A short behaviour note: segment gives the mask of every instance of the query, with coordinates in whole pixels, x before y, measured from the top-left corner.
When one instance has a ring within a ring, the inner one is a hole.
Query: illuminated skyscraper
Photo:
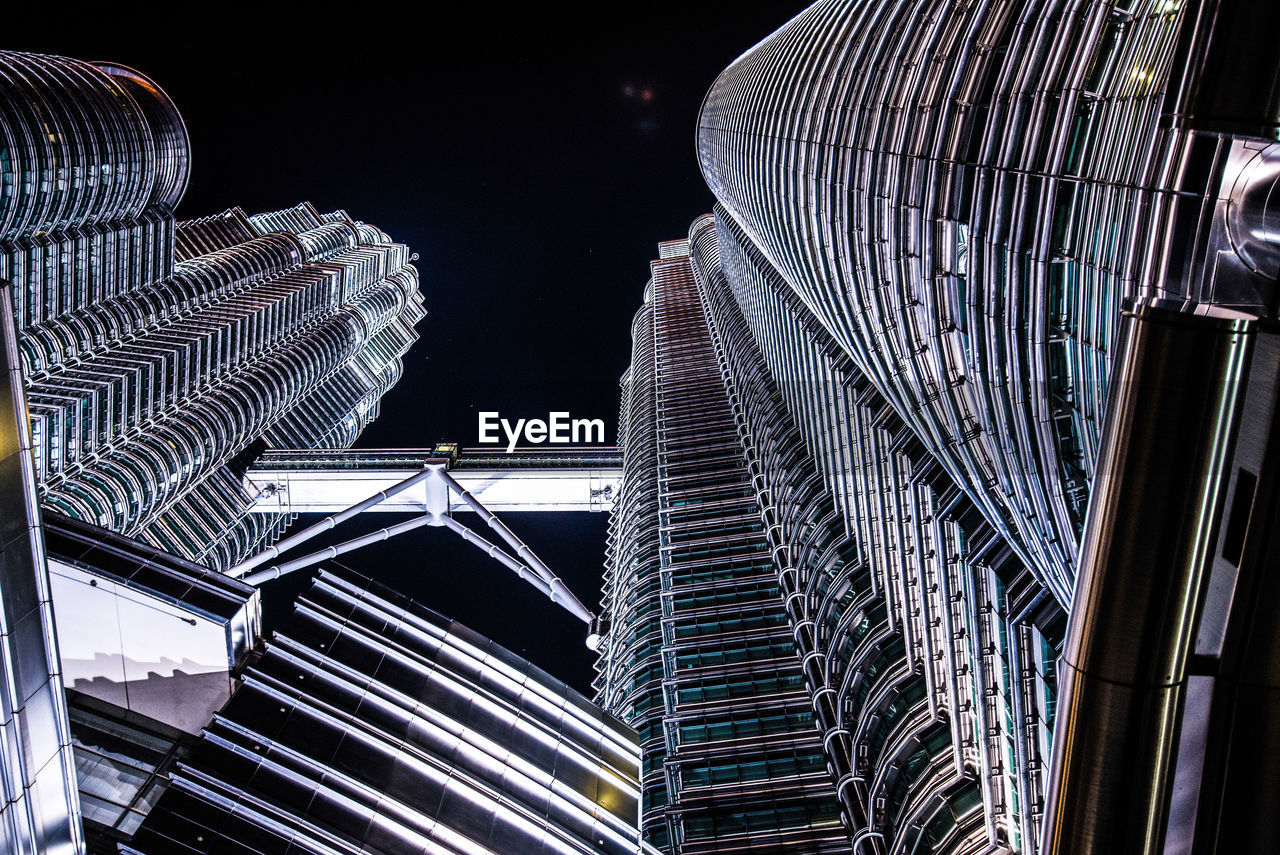
[[[1090,4],[1067,11],[1040,0],[1004,4],[898,3],[821,0],[726,68],[707,94],[698,122],[698,151],[704,175],[725,213],[1062,605],[1070,600],[1080,533],[1097,451],[1120,309],[1126,298],[1161,297],[1267,313],[1275,308],[1275,235],[1264,227],[1275,172],[1277,113],[1268,82],[1275,52],[1249,42],[1249,29],[1267,26],[1265,3],[1141,1],[1126,7]]]
[[[721,851],[766,844],[780,851],[846,851],[848,846],[811,707],[764,528],[700,301],[688,241],[664,243],[641,309],[633,325],[633,362],[624,381],[620,434],[626,450],[623,487],[611,528],[605,592],[613,628],[600,662],[600,701],[639,730],[645,758],[642,782],[645,838],[655,845],[687,853]]]
[[[596,681],[601,703],[639,729],[644,754],[643,825],[648,841],[681,853],[747,851],[765,843],[796,852],[843,852],[853,845],[971,849],[1019,843],[1031,819],[1016,808],[1028,796],[1039,804],[1054,700],[1053,658],[1063,630],[1062,617],[1003,541],[749,245],[707,216],[693,223],[688,240],[664,243],[633,330],[633,362],[623,380],[624,481],[611,526],[604,604],[611,627]],[[1020,612],[1018,645],[1009,644],[1001,611],[1011,601]]]
[[[263,447],[349,446],[378,410],[378,400],[396,381],[424,310],[407,248],[341,211],[322,215],[309,204],[252,217],[236,210],[175,225],[173,210],[186,187],[189,159],[185,129],[176,108],[158,87],[133,70],[58,57],[5,53],[0,60],[6,91],[0,217],[0,276],[12,282],[42,504],[71,516],[134,536],[215,568],[225,568],[280,531],[282,519],[245,514],[253,497],[243,495],[242,470]]]
[[[1146,675],[1079,658],[1080,638],[1104,621],[1068,616],[1122,314],[1127,299],[1203,314],[1274,315],[1280,258],[1271,221],[1279,155],[1273,50],[1250,39],[1274,24],[1262,4],[1146,2],[1122,9],[1111,5],[892,3],[822,0],[735,61],[710,88],[698,120],[698,154],[718,206],[681,241],[664,244],[633,331],[633,361],[622,383],[626,481],[612,523],[604,604],[611,626],[596,682],[602,702],[642,731],[645,834],[674,852],[747,851],[762,837],[801,853],[833,845],[830,806],[839,807],[844,847],[857,852],[1037,852],[1057,785],[1049,768],[1059,690],[1073,723],[1073,758],[1100,744],[1147,749],[1140,710],[1161,708],[1161,727],[1211,735],[1207,700],[1181,709],[1188,672],[1210,679],[1225,648],[1200,643],[1201,661]],[[1154,764],[1096,761],[1058,812],[1051,845],[1063,846],[1062,827],[1097,831],[1091,852],[1116,851],[1112,828],[1090,812],[1132,797],[1163,835],[1173,773]],[[1155,598],[1127,600],[1104,618],[1153,633],[1227,617],[1197,582],[1167,616]],[[1221,497],[1255,482],[1222,463],[1194,521],[1151,518],[1152,536],[1173,540],[1232,516]],[[1204,744],[1166,738],[1149,750],[1195,775]],[[755,736],[770,709],[800,711],[779,736]],[[1187,843],[1187,828],[1169,826],[1168,852]],[[825,753],[820,769],[807,752],[815,737]],[[770,746],[779,746],[789,762],[771,765]],[[1217,564],[1214,585],[1236,584]]]

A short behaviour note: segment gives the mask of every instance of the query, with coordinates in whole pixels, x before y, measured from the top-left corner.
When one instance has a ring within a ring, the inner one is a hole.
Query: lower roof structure
[[[634,732],[556,679],[481,636],[384,587],[348,573],[326,570],[298,601],[294,615],[249,668],[235,697],[207,728],[192,755],[173,772],[172,783],[124,852],[133,853],[453,853],[637,853],[638,752]]]

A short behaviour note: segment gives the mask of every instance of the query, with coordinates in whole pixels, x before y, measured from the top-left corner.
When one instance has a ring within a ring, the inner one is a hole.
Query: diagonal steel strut
[[[311,526],[231,568],[228,575],[243,576],[248,584],[257,585],[359,548],[427,525],[448,528],[510,569],[545,595],[591,627],[592,637],[597,635],[597,618],[568,588],[552,570],[498,518],[447,473],[445,463],[428,463],[424,469],[409,478]],[[390,497],[426,481],[428,500],[426,514],[267,568],[245,576],[247,572],[277,557],[285,551],[328,530]],[[477,513],[515,552],[516,558],[450,517],[448,500],[439,494],[452,490],[469,509]],[[438,484],[441,489],[432,491],[433,484]]]
[[[553,592],[552,598],[589,625],[596,616],[582,604],[544,562],[508,528],[505,524],[486,508],[468,491],[459,484],[447,471],[441,470],[439,474],[440,479],[461,498],[468,507],[475,512],[505,541],[516,551],[516,555],[524,560],[546,582]]]
[[[438,471],[442,471],[444,465],[428,463],[423,469],[406,479],[310,526],[286,538],[228,569],[227,574],[234,577],[242,577],[250,570],[276,557],[293,547],[333,528],[338,524],[347,520],[391,497],[429,479]]]

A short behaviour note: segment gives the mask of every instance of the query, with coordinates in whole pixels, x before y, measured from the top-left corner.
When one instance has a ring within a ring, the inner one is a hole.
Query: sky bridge
[[[587,645],[595,650],[604,631],[597,616],[574,596],[554,572],[495,515],[495,511],[611,511],[622,476],[622,453],[615,447],[467,451],[450,442],[427,449],[362,450],[339,449],[268,451],[246,472],[245,487],[254,498],[253,512],[326,514],[322,519],[230,568],[227,573],[256,586],[375,542],[386,540],[425,526],[447,528],[500,563],[588,625]],[[282,559],[282,554],[358,515],[375,511],[413,513],[415,517],[290,560]],[[453,518],[454,511],[470,511],[498,535],[500,546]]]
[[[449,460],[448,470],[455,480],[492,512],[540,511],[611,511],[622,474],[622,453],[617,447],[519,448],[510,453],[490,448],[456,450],[455,446],[420,449],[268,451],[246,472],[246,489],[257,498],[251,510],[260,513],[336,513],[410,478],[430,461]],[[423,511],[427,506],[431,481],[425,479],[381,501],[365,510],[402,513]],[[449,493],[449,512],[470,510],[457,494]]]

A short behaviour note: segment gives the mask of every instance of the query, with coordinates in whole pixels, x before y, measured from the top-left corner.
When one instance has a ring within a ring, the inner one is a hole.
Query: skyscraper
[[[711,87],[699,116],[698,154],[718,206],[680,242],[665,243],[634,327],[632,364],[622,382],[626,477],[612,523],[604,606],[612,624],[597,685],[603,703],[640,727],[644,749],[644,826],[649,839],[678,851],[750,849],[750,816],[758,834],[796,836],[795,851],[822,851],[831,799],[840,807],[846,846],[857,852],[1036,852],[1046,809],[1059,668],[1122,304],[1133,298],[1262,315],[1274,313],[1278,261],[1264,227],[1278,154],[1274,102],[1231,81],[1273,78],[1274,52],[1248,41],[1267,14],[1251,4],[1144,3],[1126,10],[1105,6],[818,2],[734,62]],[[761,707],[800,708],[786,751],[800,759],[808,738],[819,737],[826,769],[760,763],[761,744],[736,739],[732,723],[757,721]],[[726,697],[737,680],[751,700],[698,707],[691,686]],[[691,543],[711,573],[686,585]],[[685,775],[697,755],[715,756],[711,778]],[[782,683],[751,685],[757,660]],[[782,812],[792,797],[818,813]]]
[[[173,273],[151,289],[140,289],[57,318],[29,336],[34,339],[47,329],[94,327],[96,339],[76,339],[61,351],[33,357],[29,396],[45,504],[64,513],[137,536],[173,552],[221,568],[245,556],[281,529],[282,520],[245,515],[251,497],[242,492],[243,468],[263,447],[339,447],[350,445],[378,410],[377,401],[401,375],[400,357],[415,339],[412,326],[422,316],[421,299],[407,249],[341,212],[322,216],[307,205],[249,218],[239,209],[178,225]]]
[[[760,515],[699,300],[687,241],[663,244],[663,258],[655,262],[646,302],[633,324],[633,361],[624,382],[620,433],[627,449],[620,505],[611,525],[610,562],[604,585],[613,628],[597,682],[602,703],[638,727],[644,748],[643,796],[646,840],[684,852],[732,851],[732,840],[745,848],[766,843],[780,849],[838,852],[847,849],[801,667],[793,654],[793,638]],[[704,220],[694,239],[711,228]]]
[[[1274,176],[1276,115],[1265,86],[1240,83],[1265,78],[1274,53],[1249,41],[1249,29],[1267,25],[1264,4],[1145,1],[1126,9],[1094,4],[1067,11],[1039,1],[966,6],[821,0],[726,68],[707,94],[698,123],[698,152],[707,183],[731,219],[1062,605],[1069,602],[1121,304],[1128,298],[1149,296],[1272,312],[1277,264],[1262,220]]]
[[[640,729],[645,758],[643,786],[647,840],[680,852],[748,850],[766,841],[800,851],[847,851],[850,845],[910,847],[922,839],[935,848],[1018,844],[1035,818],[1017,809],[1023,798],[1039,802],[1054,700],[1053,648],[1061,642],[1062,619],[1005,544],[769,268],[721,224],[705,216],[694,223],[688,240],[664,243],[633,330],[633,362],[623,380],[624,481],[613,519],[604,592],[611,632],[596,678],[601,702]],[[1011,601],[1019,611],[1020,642],[1009,642],[1001,613]]]
[[[242,485],[243,468],[264,447],[349,446],[378,410],[378,400],[396,381],[424,310],[407,248],[341,211],[322,215],[309,204],[249,217],[237,209],[175,225],[173,210],[186,187],[189,157],[185,129],[176,108],[158,87],[133,70],[63,58],[7,53],[1,57],[8,84],[0,277],[12,280],[42,503],[62,513],[135,536],[185,557],[223,569],[279,533],[283,519],[249,515]]]

